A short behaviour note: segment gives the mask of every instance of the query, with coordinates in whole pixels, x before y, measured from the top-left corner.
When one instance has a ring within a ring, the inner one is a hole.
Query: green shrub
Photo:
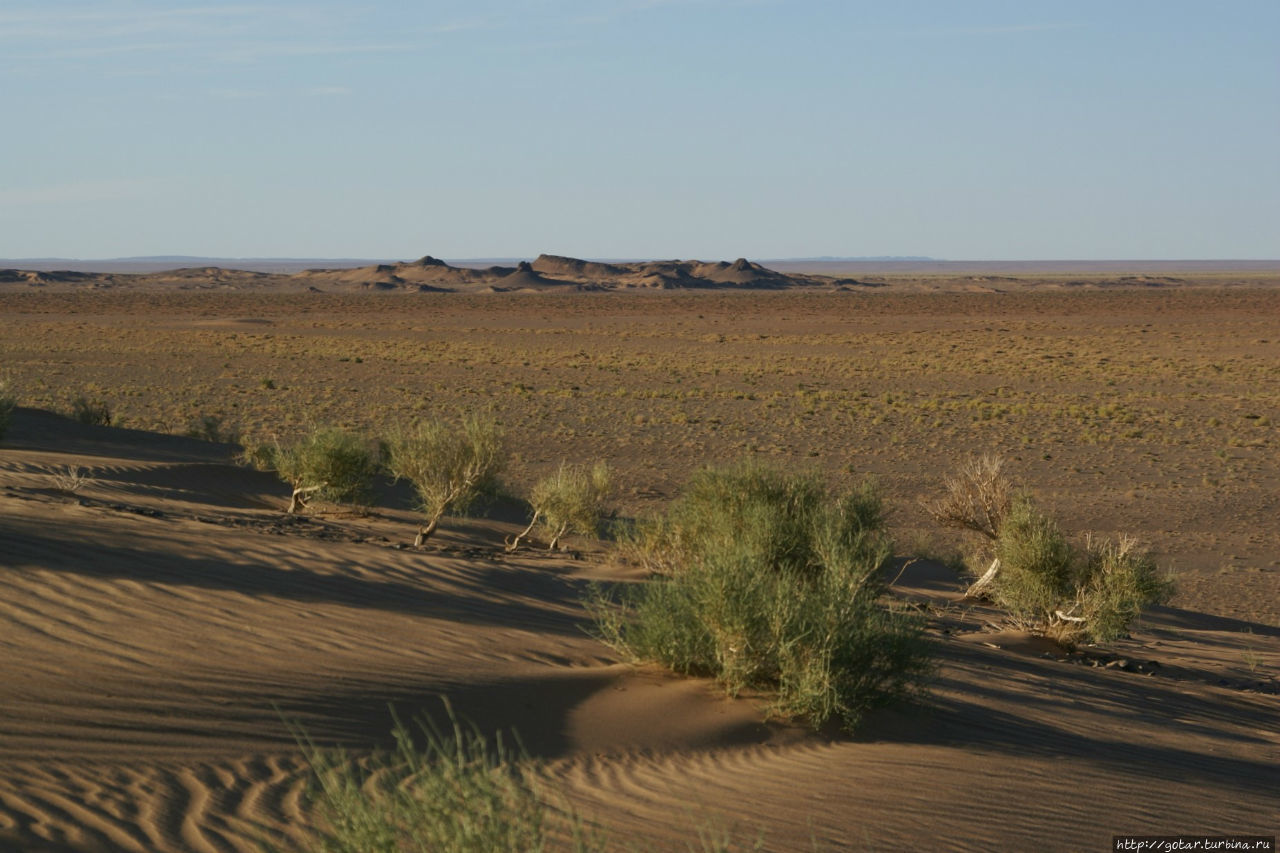
[[[307,741],[303,749],[312,771],[311,805],[317,819],[310,849],[327,853],[398,853],[409,850],[487,853],[500,850],[539,851],[547,848],[546,808],[527,780],[530,762],[522,752],[506,749],[500,736],[492,748],[478,731],[452,720],[452,730],[442,731],[429,721],[419,724],[422,747],[415,746],[413,732],[397,721],[394,733],[397,748],[389,753],[377,754],[361,765],[339,750],[324,750]]]
[[[1079,608],[1089,638],[1099,643],[1124,636],[1130,625],[1146,607],[1167,602],[1174,592],[1174,583],[1169,578],[1161,576],[1154,561],[1134,540],[1123,537],[1116,543],[1106,540],[1089,543],[1086,549],[1086,560],[1080,581]]]
[[[985,544],[979,559],[995,558],[984,574],[965,594],[976,597],[989,597],[1009,611],[1016,623],[1045,633],[1069,646],[1080,640],[1099,642],[1122,637],[1144,608],[1167,600],[1173,592],[1173,582],[1161,576],[1149,555],[1124,536],[1119,543],[1087,541],[1083,551],[1074,548],[1055,522],[1025,496],[1011,497],[1013,491],[998,457],[984,457],[967,462],[956,476],[946,480],[946,495],[923,505],[940,524],[982,534]]]
[[[357,503],[367,498],[372,480],[378,469],[377,455],[366,440],[338,428],[320,427],[292,445],[274,447],[265,454],[267,463],[293,490],[288,512],[295,513],[305,508],[312,498],[318,496],[329,501]]]
[[[79,424],[94,426],[108,426],[112,424],[112,414],[107,403],[99,399],[92,399],[84,395],[78,395],[71,401],[72,416]]]
[[[467,415],[457,424],[439,420],[424,421],[396,432],[388,440],[389,469],[394,477],[408,480],[414,487],[428,522],[420,527],[414,544],[416,548],[437,529],[440,520],[447,512],[463,510],[480,497],[494,493],[503,459],[502,433],[495,420]]]
[[[240,452],[237,456],[236,461],[241,464],[247,465],[258,471],[275,471],[275,461],[278,444],[272,441],[246,440]]]
[[[554,550],[565,534],[597,535],[611,486],[611,476],[608,466],[601,461],[590,467],[562,463],[555,472],[539,481],[532,490],[529,501],[534,513],[528,527],[508,544],[508,550],[515,550],[521,540],[540,524],[547,534],[549,550]]]
[[[1018,622],[1043,631],[1069,646],[1078,641],[1103,642],[1123,637],[1144,608],[1167,601],[1173,590],[1172,581],[1161,576],[1152,558],[1131,539],[1087,541],[1083,550],[1073,549],[1055,523],[1024,497],[1015,501],[996,541],[996,553],[1001,565],[992,585],[994,599],[1009,610]]]
[[[994,597],[999,604],[1007,609],[1021,622],[1046,623],[1072,594],[1075,579],[1074,558],[1071,548],[1057,525],[1025,497],[1015,501],[999,529],[995,549],[1001,564],[993,586]]]
[[[772,691],[774,712],[807,720],[815,726],[837,716],[851,730],[867,709],[918,692],[932,666],[920,619],[884,603],[881,570],[891,555],[880,498],[870,484],[833,501],[814,476],[785,474],[758,466],[699,471],[657,528],[664,532],[653,548],[676,567],[671,575],[610,594],[597,586],[588,602],[602,639],[635,659],[657,661],[680,673],[715,677],[731,695],[747,687]]]

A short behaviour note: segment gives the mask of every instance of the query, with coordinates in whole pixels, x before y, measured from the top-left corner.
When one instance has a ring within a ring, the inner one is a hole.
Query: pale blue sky
[[[107,257],[160,254],[379,258],[522,256],[543,251],[591,257],[786,257],[824,255],[927,255],[956,259],[1280,258],[1280,2],[1121,0],[1062,2],[822,2],[803,0],[442,0],[438,2],[211,2],[3,0],[0,17],[0,257]]]

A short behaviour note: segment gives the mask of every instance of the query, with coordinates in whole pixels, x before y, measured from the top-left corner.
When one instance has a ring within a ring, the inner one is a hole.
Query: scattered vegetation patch
[[[96,482],[89,472],[83,469],[78,465],[66,465],[62,470],[52,472],[50,476],[56,489],[66,495],[75,495],[83,488]]]
[[[457,423],[434,419],[421,421],[408,428],[398,429],[388,440],[389,469],[395,478],[408,480],[417,492],[426,521],[419,529],[414,545],[418,547],[434,533],[445,513],[464,510],[478,499],[496,491],[503,460],[503,439],[501,430],[494,419],[467,414]]]
[[[520,749],[508,749],[500,735],[492,746],[478,730],[462,724],[450,713],[451,729],[443,730],[428,720],[420,722],[416,733],[398,721],[394,730],[395,749],[358,762],[340,750],[320,748],[304,739],[304,753],[313,773],[310,803],[317,820],[308,849],[328,853],[397,853],[409,850],[487,853],[500,850],[540,851],[548,848],[547,809],[531,782],[531,762]],[[578,850],[589,849],[579,838]]]
[[[634,659],[656,661],[680,673],[715,677],[731,695],[749,687],[773,693],[772,712],[818,724],[837,717],[851,731],[869,708],[918,693],[933,666],[921,619],[886,602],[882,570],[891,555],[880,495],[870,483],[841,496],[830,496],[814,475],[784,473],[753,465],[699,471],[663,519],[645,533],[656,561],[671,568],[670,574],[611,594],[597,586],[588,601],[601,639]]]
[[[1127,536],[1117,541],[1087,537],[1082,547],[1073,546],[1059,526],[1026,495],[1010,497],[1015,492],[998,457],[986,457],[966,463],[955,476],[946,481],[944,496],[924,506],[941,525],[971,530],[987,539],[984,553],[992,562],[968,591],[969,597],[988,597],[1006,609],[1017,623],[1049,635],[1068,647],[1080,641],[1103,642],[1123,637],[1144,608],[1167,601],[1173,593],[1173,582],[1161,574],[1148,552]]]

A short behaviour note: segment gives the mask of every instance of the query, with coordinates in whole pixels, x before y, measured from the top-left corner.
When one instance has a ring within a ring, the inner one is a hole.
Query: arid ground
[[[263,838],[289,845],[306,827],[306,769],[285,719],[356,752],[387,743],[391,714],[439,713],[441,695],[485,730],[516,728],[559,800],[606,830],[618,849],[679,850],[707,825],[730,829],[745,848],[762,836],[766,849],[1104,850],[1114,833],[1277,833],[1280,819],[1280,276],[1170,271],[1147,277],[894,279],[842,290],[580,293],[281,292],[249,289],[12,289],[0,294],[0,362],[20,403],[0,457],[0,850],[253,850]],[[836,485],[875,475],[889,501],[899,557],[921,556],[893,584],[928,613],[941,664],[928,705],[880,711],[853,737],[765,720],[752,697],[727,700],[709,683],[630,666],[585,632],[580,596],[589,580],[641,581],[605,544],[573,539],[573,553],[503,552],[501,540],[523,526],[514,500],[483,518],[449,519],[426,550],[411,550],[415,515],[404,489],[387,485],[369,512],[326,506],[304,519],[286,517],[287,489],[270,475],[234,463],[236,447],[183,436],[205,415],[249,441],[293,437],[311,424],[336,424],[378,435],[397,422],[488,410],[503,424],[511,457],[503,481],[516,498],[560,461],[608,460],[617,473],[616,513],[624,519],[662,508],[695,467],[750,457],[786,468],[815,468]],[[967,541],[932,525],[919,505],[965,457],[1001,453],[1014,477],[1073,534],[1137,535],[1179,582],[1176,598],[1146,616],[1129,638],[1070,657],[1009,626],[994,608],[961,600],[965,581],[950,565]],[[83,426],[64,416],[77,394],[107,402],[117,427]]]

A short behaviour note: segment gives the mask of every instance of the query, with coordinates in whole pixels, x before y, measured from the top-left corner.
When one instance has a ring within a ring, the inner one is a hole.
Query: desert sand
[[[1115,833],[1275,833],[1280,826],[1280,593],[1276,442],[1280,378],[1273,288],[1035,290],[1015,294],[842,292],[682,297],[594,294],[180,295],[88,292],[7,294],[0,303],[3,352],[22,402],[0,452],[0,848],[27,851],[225,851],[302,839],[307,770],[287,721],[356,752],[387,745],[392,715],[440,714],[440,696],[484,730],[516,729],[548,786],[621,849],[681,850],[707,824],[731,829],[745,850],[760,836],[767,850],[1104,850]],[[404,490],[387,484],[370,512],[328,506],[305,518],[286,517],[287,489],[270,475],[234,463],[235,446],[169,434],[216,407],[254,433],[295,430],[307,416],[375,429],[389,418],[493,403],[509,431],[512,490],[561,459],[609,458],[621,473],[618,512],[628,516],[668,501],[691,465],[755,454],[781,465],[815,465],[835,478],[876,472],[891,498],[901,557],[892,590],[927,611],[941,666],[927,704],[880,710],[853,736],[765,719],[753,697],[727,699],[711,683],[629,665],[587,633],[580,596],[590,580],[642,581],[602,543],[574,539],[572,552],[504,551],[501,542],[524,526],[515,506],[448,523],[424,550],[409,549],[416,519]],[[958,457],[988,449],[1010,455],[1021,480],[1074,530],[1135,531],[1182,583],[1174,603],[1149,613],[1128,639],[1070,654],[1006,624],[999,610],[962,599],[966,580],[935,559],[915,559],[927,530],[917,505]],[[123,426],[84,426],[51,411],[81,389],[112,399]]]

